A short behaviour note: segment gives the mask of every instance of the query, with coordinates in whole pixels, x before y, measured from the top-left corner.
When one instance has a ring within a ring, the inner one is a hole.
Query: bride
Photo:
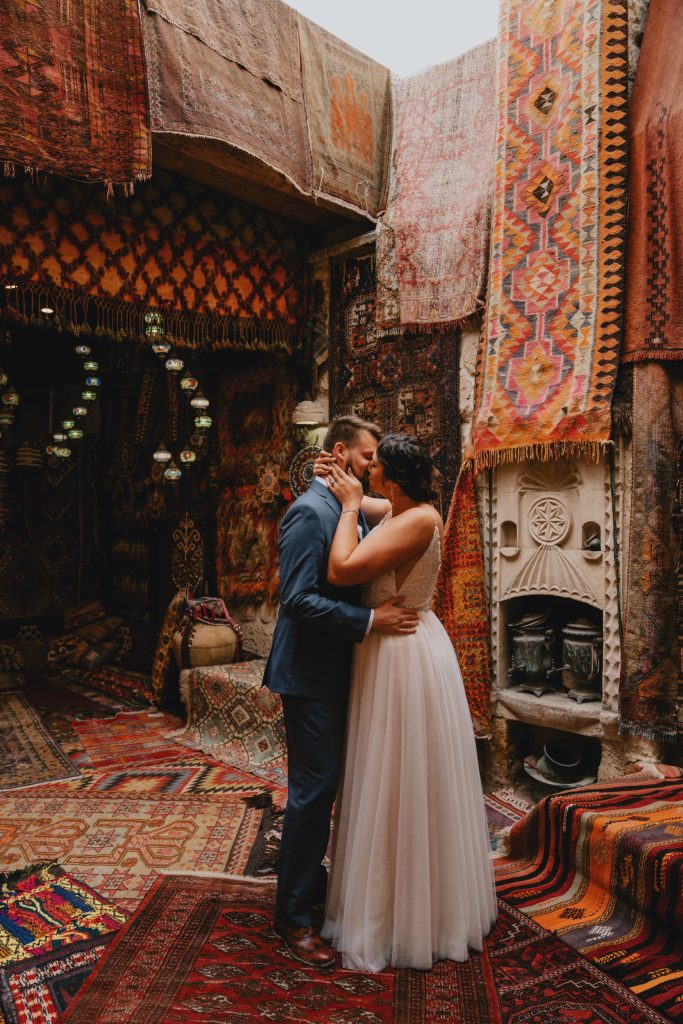
[[[352,677],[342,795],[338,807],[323,936],[342,953],[344,968],[375,972],[391,965],[426,969],[439,959],[466,960],[470,949],[479,950],[497,914],[484,805],[473,731],[459,667],[450,639],[430,609],[440,563],[443,523],[431,504],[432,462],[424,445],[411,435],[386,435],[377,448],[370,467],[370,489],[387,500],[364,498],[361,482],[324,458],[317,463],[343,508],[328,562],[328,580],[335,585],[365,584],[365,603],[373,607],[400,593],[419,612],[420,622],[414,635],[390,636],[371,632],[356,649]],[[359,543],[356,518],[362,502],[369,515],[385,512],[379,525]]]

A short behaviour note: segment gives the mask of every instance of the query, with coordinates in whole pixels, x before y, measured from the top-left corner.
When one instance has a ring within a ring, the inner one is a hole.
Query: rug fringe
[[[557,441],[539,442],[499,449],[484,450],[466,457],[466,461],[472,465],[475,475],[485,469],[493,469],[503,465],[529,460],[547,462],[559,459],[579,459],[584,461],[598,463],[609,451],[613,446],[613,442],[609,440],[576,441]]]
[[[645,724],[639,723],[634,723],[621,720],[618,726],[618,731],[620,735],[629,735],[634,736],[648,740],[663,743],[673,743],[677,742],[679,735],[678,728],[666,729],[666,730]]]
[[[213,350],[265,351],[292,355],[301,345],[301,325],[272,320],[207,313],[173,311],[122,300],[100,298],[83,294],[75,290],[34,282],[20,283],[4,272],[0,277],[0,284],[5,285],[8,304],[4,310],[19,323],[69,332],[75,335],[92,334],[115,341],[136,341],[149,345],[150,339],[145,332],[145,315],[157,311],[164,318],[164,338],[179,348]],[[48,307],[54,312],[42,313]]]
[[[621,362],[626,365],[650,361],[655,362],[664,361],[683,360],[683,348],[648,350],[625,354],[621,357]]]
[[[159,875],[167,877],[184,877],[197,878],[216,879],[261,885],[274,885],[276,881],[272,878],[260,878],[252,876],[228,873],[201,871],[183,871],[159,870]]]
[[[0,873],[0,890],[5,888],[14,886],[18,882],[22,881],[33,875],[56,867],[61,869],[61,865],[54,861],[48,862],[36,863],[8,872]]]

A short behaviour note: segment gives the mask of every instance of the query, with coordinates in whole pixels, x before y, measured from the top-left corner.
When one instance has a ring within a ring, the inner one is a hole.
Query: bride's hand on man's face
[[[328,477],[329,475],[331,465],[335,464],[334,456],[326,451],[321,450],[313,464],[313,471],[315,476],[322,477]]]
[[[348,472],[341,469],[336,463],[331,465],[327,479],[331,491],[344,508],[360,509],[363,493],[362,482],[354,475],[352,469]]]

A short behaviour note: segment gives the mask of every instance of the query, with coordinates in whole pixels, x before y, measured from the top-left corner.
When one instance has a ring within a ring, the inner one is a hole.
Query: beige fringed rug
[[[380,332],[425,331],[451,328],[482,308],[485,286],[494,155],[496,40],[491,40],[454,59],[393,84],[393,158],[387,211],[380,221],[377,248],[378,307],[377,325]]]
[[[21,693],[5,693],[0,698],[0,790],[8,790],[56,780],[78,777],[79,771],[43,726],[38,716]]]

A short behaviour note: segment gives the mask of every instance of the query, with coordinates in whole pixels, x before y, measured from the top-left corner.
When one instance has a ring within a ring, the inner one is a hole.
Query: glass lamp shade
[[[170,351],[171,347],[170,343],[162,339],[154,341],[152,345],[152,349],[154,353],[160,356],[164,356]]]
[[[8,283],[4,285],[5,289],[5,290],[10,291],[16,290],[18,289],[18,285],[14,283]]]
[[[89,372],[96,372],[99,368],[99,363],[93,360],[86,360],[83,365],[85,370]]]
[[[6,387],[9,381],[9,377],[7,373],[0,367],[0,388]]]
[[[54,448],[53,454],[59,458],[67,458],[71,456],[71,448],[59,446]]]
[[[201,391],[198,391],[191,399],[190,403],[193,408],[201,410],[209,407],[210,401],[205,397]]]
[[[144,329],[146,337],[150,338],[154,338],[164,334],[164,322],[163,315],[157,311],[149,310],[144,317]]]
[[[17,391],[11,387],[2,396],[2,404],[7,407],[15,407],[19,406],[21,402],[21,398]]]
[[[97,376],[87,376],[85,379],[85,383],[88,388],[99,387],[101,384],[101,378]]]
[[[91,348],[86,344],[80,344],[75,347],[75,352],[79,355],[85,357],[91,354]]]
[[[178,480],[182,475],[181,469],[176,465],[174,461],[171,461],[164,470],[164,476],[167,480],[174,481]]]
[[[94,401],[97,397],[97,392],[94,390],[87,389],[82,392],[81,397],[84,402]]]
[[[166,463],[170,461],[172,457],[171,453],[162,442],[157,450],[153,454],[153,458],[155,462],[162,463]]]
[[[180,452],[179,456],[181,463],[186,464],[191,464],[195,462],[197,457],[196,452],[191,449],[185,449]]]
[[[203,413],[194,418],[194,423],[195,427],[200,430],[204,430],[209,429],[212,425],[213,421],[211,417]]]
[[[187,373],[180,379],[180,388],[187,393],[193,393],[198,387],[198,380]]]
[[[65,442],[68,440],[68,435],[64,432],[54,432],[52,436],[53,440],[57,444]]]
[[[41,313],[46,315],[50,315],[54,313],[54,308],[49,306],[50,305],[46,305],[42,307],[41,306],[40,311]]]
[[[83,417],[87,416],[88,411],[87,407],[83,406],[75,406],[72,411],[75,417]]]
[[[51,455],[55,453],[57,446],[53,444],[50,444],[46,445],[45,450],[46,454]]]
[[[3,427],[11,426],[14,422],[15,417],[13,412],[8,408],[0,410],[0,426],[5,426]]]
[[[75,420],[71,419],[64,419],[61,424],[63,429],[67,431],[75,426]]]
[[[83,438],[84,434],[83,430],[77,428],[73,428],[68,431],[68,438],[72,440],[79,440]]]
[[[178,358],[173,357],[166,360],[165,365],[166,369],[171,373],[178,373],[182,371],[184,367],[184,361]]]

